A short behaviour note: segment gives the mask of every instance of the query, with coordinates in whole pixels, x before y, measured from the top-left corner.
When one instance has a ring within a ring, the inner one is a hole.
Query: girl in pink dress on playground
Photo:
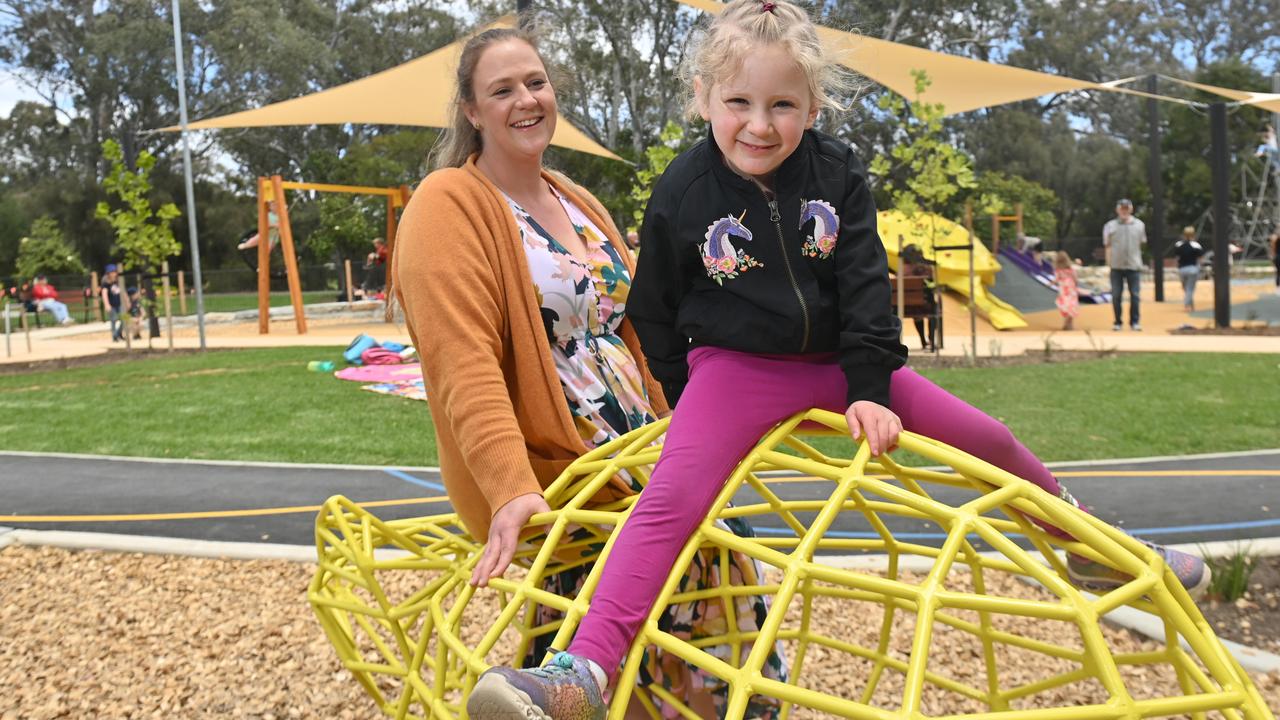
[[[1073,261],[1067,252],[1060,250],[1054,256],[1055,280],[1058,286],[1058,293],[1055,303],[1064,319],[1063,330],[1072,330],[1074,321],[1079,313],[1079,298],[1077,276]]]
[[[537,669],[490,668],[479,679],[467,702],[469,717],[479,720],[507,718],[597,719],[606,717],[605,691],[651,609],[680,552],[741,458],[771,427],[795,413],[817,407],[845,414],[853,440],[867,442],[873,455],[891,451],[902,428],[959,448],[1074,503],[1052,474],[1005,426],[906,368],[899,323],[891,308],[886,256],[876,229],[876,213],[863,164],[844,142],[812,129],[821,108],[840,109],[831,92],[849,85],[824,55],[815,28],[804,10],[786,1],[736,0],[725,5],[688,53],[686,74],[693,90],[690,108],[710,124],[710,136],[675,159],[655,185],[641,229],[641,255],[626,307],[650,368],[675,408],[658,465],[619,532],[590,604],[569,647]],[[1197,558],[1164,550],[1165,556],[1189,588],[1208,576]],[[1080,582],[1121,584],[1105,567],[1076,558],[1067,565],[1081,570]],[[771,705],[750,703],[750,717],[773,717]],[[492,578],[506,570],[502,562],[483,569]]]

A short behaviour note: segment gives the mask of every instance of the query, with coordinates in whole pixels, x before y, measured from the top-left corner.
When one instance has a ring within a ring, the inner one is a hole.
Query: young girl
[[[1055,279],[1058,286],[1058,294],[1055,302],[1064,319],[1063,330],[1072,330],[1074,319],[1079,315],[1079,298],[1076,272],[1071,257],[1065,251],[1059,250],[1054,257]]]
[[[603,690],[624,657],[683,546],[746,451],[776,422],[813,406],[845,413],[854,440],[865,439],[874,454],[890,451],[903,427],[962,449],[1069,500],[1050,472],[1000,424],[904,367],[906,348],[899,342],[900,326],[891,310],[886,256],[876,230],[876,214],[863,166],[845,143],[811,129],[821,107],[838,107],[828,93],[834,71],[804,10],[783,0],[733,0],[710,24],[703,39],[689,54],[694,110],[709,123],[711,137],[678,156],[656,184],[642,225],[640,261],[626,307],[649,366],[675,409],[658,464],[618,535],[589,608],[569,648],[538,669],[492,668],[481,676],[468,701],[468,715],[479,720],[519,717],[571,720],[605,717]],[[1121,582],[1092,567],[1092,580]]]

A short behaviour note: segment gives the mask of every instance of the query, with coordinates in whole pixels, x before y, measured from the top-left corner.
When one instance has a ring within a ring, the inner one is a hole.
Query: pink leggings
[[[701,346],[689,354],[690,379],[674,413],[660,458],[649,481],[621,530],[591,604],[568,651],[592,660],[610,674],[618,667],[662,587],[680,551],[743,456],[775,424],[795,413],[817,407],[844,414],[847,379],[832,356],[765,356]],[[1056,496],[1061,490],[1054,476],[1003,424],[945,391],[905,366],[891,376],[890,409],[900,417],[904,429],[944,442],[1032,482]]]

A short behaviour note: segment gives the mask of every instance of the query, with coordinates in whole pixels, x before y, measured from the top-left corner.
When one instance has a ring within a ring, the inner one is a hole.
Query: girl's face
[[[810,93],[808,79],[802,70],[781,45],[765,45],[745,56],[736,74],[715,83],[704,93],[701,77],[694,80],[701,115],[711,126],[714,139],[730,167],[740,174],[768,182],[781,163],[799,146],[805,129],[811,128],[819,111]]]
[[[532,46],[518,38],[495,43],[483,51],[476,65],[473,77],[474,100],[464,108],[468,119],[474,125],[479,124],[485,153],[496,153],[500,158],[518,158],[539,157],[549,145],[556,127],[557,109],[555,94],[542,61]]]

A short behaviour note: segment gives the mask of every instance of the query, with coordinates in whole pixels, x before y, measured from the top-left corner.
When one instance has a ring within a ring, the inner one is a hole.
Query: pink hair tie
[[[763,2],[762,7],[762,12],[773,12],[776,6],[776,4],[772,2]]]

